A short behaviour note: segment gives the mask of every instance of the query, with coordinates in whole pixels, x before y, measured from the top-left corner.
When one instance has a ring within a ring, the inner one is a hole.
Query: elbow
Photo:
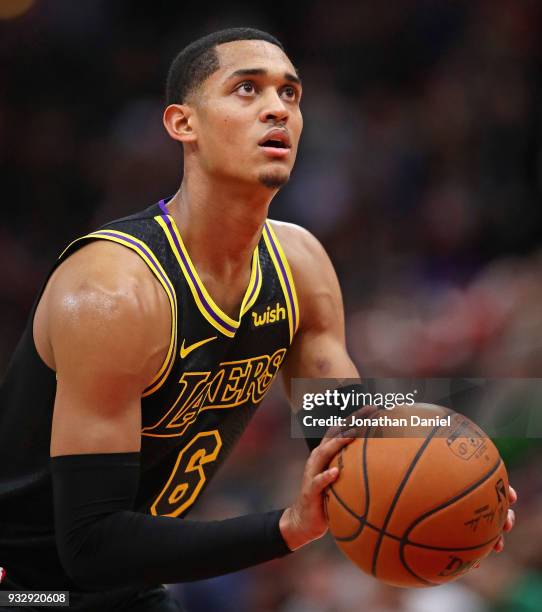
[[[107,584],[107,575],[104,575],[103,568],[105,564],[101,562],[99,555],[91,554],[85,550],[86,546],[76,547],[70,546],[69,542],[65,541],[57,537],[57,550],[62,567],[69,578],[77,587],[83,590],[94,591],[98,591],[115,585]]]
[[[100,576],[86,562],[83,563],[74,559],[66,559],[64,556],[60,558],[62,566],[67,575],[74,584],[79,588],[83,590],[94,591],[98,591],[107,586],[103,584]]]

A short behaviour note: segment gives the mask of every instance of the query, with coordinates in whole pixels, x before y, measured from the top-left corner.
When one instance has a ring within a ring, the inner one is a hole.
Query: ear
[[[163,123],[166,130],[171,138],[182,143],[191,143],[196,141],[196,135],[194,127],[195,121],[193,110],[190,106],[183,104],[171,104],[164,109],[163,118]]]

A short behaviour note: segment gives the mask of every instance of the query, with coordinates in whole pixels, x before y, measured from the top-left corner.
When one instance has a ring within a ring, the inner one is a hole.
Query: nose
[[[274,122],[279,122],[286,123],[289,116],[289,110],[276,90],[273,89],[267,93],[263,99],[264,103],[260,115],[260,120],[265,123]]]

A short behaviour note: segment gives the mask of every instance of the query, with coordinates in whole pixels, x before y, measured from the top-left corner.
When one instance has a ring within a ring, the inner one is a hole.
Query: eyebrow
[[[248,68],[246,69],[239,69],[230,74],[226,79],[229,80],[240,77],[249,76],[265,76],[269,73],[266,69],[260,68]],[[301,80],[298,76],[288,72],[284,73],[284,79],[288,81],[301,85]]]

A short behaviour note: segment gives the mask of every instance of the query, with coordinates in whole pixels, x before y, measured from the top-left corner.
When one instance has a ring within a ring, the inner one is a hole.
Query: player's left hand
[[[510,532],[514,525],[515,521],[515,513],[513,509],[508,509],[508,515],[503,527],[503,532],[505,533]],[[501,536],[494,546],[494,551],[498,553],[502,551],[504,547],[504,538],[505,537]],[[514,504],[517,500],[517,493],[513,487],[509,486],[509,500],[510,504]]]
[[[329,469],[329,464],[335,455],[346,445],[353,442],[355,437],[324,437],[318,446],[313,449],[306,463],[299,493],[295,501],[290,507],[286,508],[279,521],[279,529],[288,548],[293,551],[310,542],[323,536],[328,530],[327,520],[325,516],[323,495],[325,490],[338,478],[339,470],[336,466]]]

